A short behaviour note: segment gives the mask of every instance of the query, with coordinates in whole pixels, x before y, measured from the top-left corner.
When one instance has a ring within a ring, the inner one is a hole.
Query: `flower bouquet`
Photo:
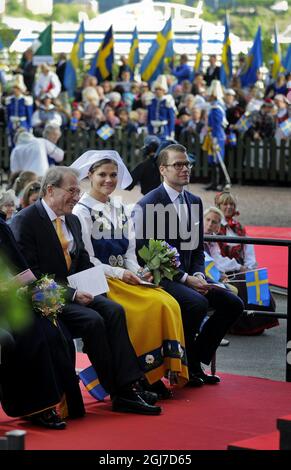
[[[180,266],[179,255],[177,249],[168,244],[167,242],[159,240],[154,240],[150,239],[148,247],[144,245],[138,252],[139,256],[145,261],[145,266],[152,274],[154,278],[154,284],[159,286],[161,279],[166,278],[173,281],[173,276],[179,272],[178,267]]]
[[[39,279],[39,280],[34,283],[32,290],[32,304],[35,310],[41,313],[41,315],[47,318],[54,323],[56,323],[57,315],[65,305],[65,288],[59,285],[55,282],[53,278],[49,278],[46,274]]]

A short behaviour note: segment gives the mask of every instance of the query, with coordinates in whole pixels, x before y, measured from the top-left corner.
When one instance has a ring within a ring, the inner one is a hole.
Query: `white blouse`
[[[254,246],[245,244],[243,245],[243,249],[244,257],[243,255],[244,261],[243,266],[251,270],[251,269],[255,269],[257,267],[257,263],[255,253]],[[226,235],[229,236],[233,237],[237,237],[237,235],[230,227],[226,227]],[[227,243],[227,245],[231,246],[235,246],[238,244],[232,243]],[[222,225],[227,225],[227,222],[224,220],[221,221]]]
[[[99,265],[103,265],[104,272],[107,277],[122,279],[125,269],[127,269],[136,274],[141,267],[139,266],[135,252],[136,246],[134,229],[132,221],[128,216],[128,232],[129,246],[124,256],[125,268],[115,267],[102,263],[96,256],[95,258],[91,237],[93,226],[91,215],[87,207],[89,207],[95,212],[102,212],[102,217],[104,220],[105,225],[108,220],[108,229],[111,222],[116,229],[118,222],[118,213],[122,206],[120,198],[110,199],[111,202],[103,203],[95,199],[87,193],[84,193],[81,198],[78,204],[74,207],[73,212],[79,218],[82,229],[82,236],[85,247],[90,256],[90,260],[95,266]]]

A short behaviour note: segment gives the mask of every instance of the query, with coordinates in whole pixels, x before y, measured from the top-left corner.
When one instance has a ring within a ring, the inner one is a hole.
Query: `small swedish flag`
[[[99,128],[96,133],[102,140],[106,140],[111,137],[114,133],[114,129],[107,124],[106,124]]]
[[[104,401],[104,399],[108,394],[105,390],[100,383],[95,370],[92,365],[88,367],[80,372],[79,371],[79,376],[87,390],[93,397],[99,401]]]
[[[291,118],[288,119],[282,122],[279,126],[281,130],[281,131],[285,137],[289,137],[291,134]]]
[[[268,273],[267,269],[263,268],[264,269],[259,269],[245,273],[247,291],[248,303],[257,305],[270,306],[270,295],[268,277]]]
[[[246,114],[245,114],[241,116],[241,117],[238,121],[235,126],[237,130],[241,132],[245,132],[251,127],[252,123],[251,117]]]
[[[212,257],[206,252],[204,252],[205,258],[205,276],[216,282],[218,282],[220,279],[220,272],[216,266],[215,267],[215,263]]]

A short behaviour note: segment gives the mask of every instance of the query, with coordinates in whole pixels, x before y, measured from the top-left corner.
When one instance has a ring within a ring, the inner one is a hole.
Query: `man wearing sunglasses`
[[[207,375],[201,367],[201,363],[210,364],[212,358],[222,339],[230,327],[236,320],[243,310],[243,303],[238,297],[222,288],[217,288],[207,282],[205,276],[203,238],[203,206],[200,198],[185,190],[185,186],[189,184],[192,165],[189,160],[186,148],[179,144],[175,144],[167,147],[160,152],[158,159],[159,170],[163,179],[163,183],[140,200],[135,209],[135,223],[137,243],[137,251],[151,239],[163,239],[178,250],[180,261],[179,273],[175,275],[173,280],[163,279],[160,285],[179,302],[181,309],[190,379],[189,386],[200,386],[204,384],[215,384],[220,381],[220,377]],[[209,308],[215,310],[201,330],[201,323],[206,316]]]

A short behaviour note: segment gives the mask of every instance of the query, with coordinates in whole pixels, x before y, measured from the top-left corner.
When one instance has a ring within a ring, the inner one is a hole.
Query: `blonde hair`
[[[222,212],[219,208],[214,206],[211,206],[205,210],[204,213],[204,217],[205,217],[210,213],[212,212],[220,216],[220,220],[221,220],[225,217],[224,216]]]
[[[237,205],[237,201],[234,195],[227,191],[222,191],[224,192],[218,193],[215,197],[215,204],[217,208],[220,208],[221,203],[222,204],[233,203],[236,209]]]

